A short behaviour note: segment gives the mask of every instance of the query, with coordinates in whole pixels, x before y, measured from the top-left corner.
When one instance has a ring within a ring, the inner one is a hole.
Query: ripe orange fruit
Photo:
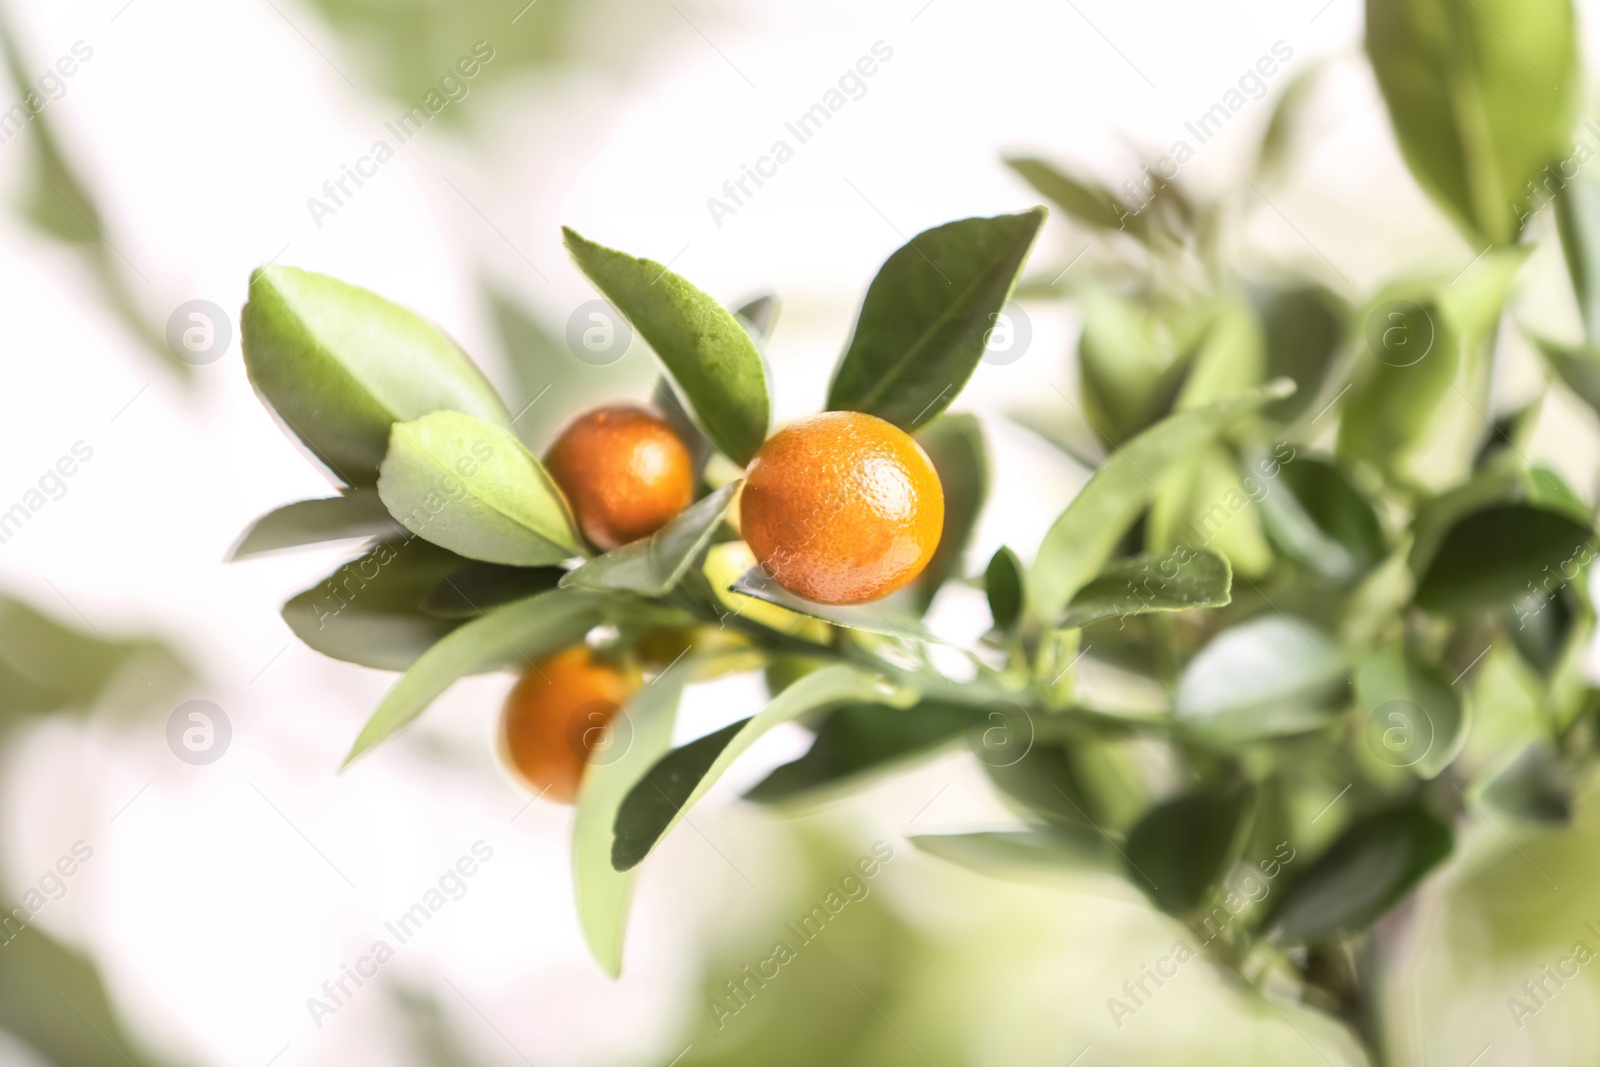
[[[942,486],[929,458],[910,436],[884,420],[860,412],[836,411],[801,419],[767,440],[750,465],[740,507],[743,536],[765,573],[798,596],[826,604],[851,604],[877,600],[908,584],[924,569],[938,545],[945,513]]]
[[[546,454],[545,467],[568,499],[583,534],[598,548],[605,552],[654,533],[692,502],[694,477],[690,453],[669,423],[655,412],[636,404],[615,404],[595,408],[579,416],[565,428]]]
[[[589,646],[580,644],[560,651],[529,667],[511,692],[503,709],[500,738],[503,754],[522,782],[545,798],[566,804],[574,801],[591,754],[606,745],[611,720],[638,685],[637,678],[596,658]]]

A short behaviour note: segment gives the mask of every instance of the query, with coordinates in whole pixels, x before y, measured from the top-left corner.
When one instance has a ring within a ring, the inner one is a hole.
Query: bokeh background
[[[1397,268],[1456,271],[1474,258],[1405,172],[1364,59],[1360,0],[1246,2],[690,0],[2,0],[6,108],[67,55],[79,60],[33,119],[0,126],[0,511],[40,488],[49,500],[0,546],[0,902],[46,899],[28,931],[0,946],[0,1063],[263,1066],[340,1064],[543,1065],[1355,1063],[1359,1054],[1320,1016],[1267,1002],[1197,960],[1120,1025],[1106,1005],[1182,932],[1111,879],[986,878],[917,853],[906,834],[1014,822],[963,750],[853,795],[782,816],[738,802],[737,794],[806,743],[798,728],[774,732],[645,867],[623,978],[608,980],[589,959],[574,919],[567,854],[571,810],[531,801],[496,764],[490,736],[509,677],[462,682],[402,739],[341,775],[337,765],[392,676],[325,659],[293,640],[276,607],[341,561],[343,546],[225,565],[226,550],[255,515],[328,488],[252,394],[238,353],[236,317],[251,268],[272,260],[334,274],[417,310],[456,336],[509,397],[521,397],[535,446],[590,399],[647,395],[654,376],[642,344],[603,369],[577,361],[563,341],[570,315],[593,294],[561,252],[559,226],[666,263],[728,303],[770,290],[784,305],[770,348],[780,419],[816,410],[866,282],[909,234],[955,218],[1021,209],[1037,198],[1000,160],[1023,153],[1077,163],[1119,190],[1258,61],[1279,45],[1293,56],[1181,172],[1203,191],[1237,187],[1281,93],[1319,64],[1280,185],[1242,207],[1240,260],[1267,274],[1286,263],[1357,299]],[[1582,1062],[1600,1040],[1600,968],[1587,968],[1520,1028],[1504,1004],[1599,922],[1600,816],[1585,802],[1572,829],[1511,838],[1485,827],[1430,884],[1385,997],[1397,1060],[1454,1067]],[[1085,473],[1001,414],[1071,387],[1073,316],[1060,302],[1023,302],[1033,330],[1021,359],[982,366],[959,406],[983,414],[993,435],[997,485],[970,556],[1034,544]],[[735,1017],[716,1022],[707,1002],[879,841],[894,854],[851,907]],[[460,894],[331,1016],[307,1006],[477,843],[493,852]],[[828,123],[731,215],[707,206],[874,46],[893,54]],[[193,698],[214,702],[232,727],[226,752],[205,766],[179,761],[166,741],[172,710]],[[166,343],[170,316],[196,299],[220,305],[233,323],[220,359],[190,367]],[[763,697],[758,678],[692,688],[677,733],[685,740],[750,713]],[[475,48],[493,54],[424,128],[401,145],[388,129]],[[1584,471],[1594,438],[1551,419],[1532,459]],[[333,211],[308,207],[382,139],[397,151]],[[1055,222],[1034,254],[1047,279],[1092,242]],[[955,595],[939,607],[948,626],[982,628],[981,609]],[[91,452],[70,478],[39,482],[74,447]],[[1582,3],[1583,51],[1593,67],[1596,5]]]

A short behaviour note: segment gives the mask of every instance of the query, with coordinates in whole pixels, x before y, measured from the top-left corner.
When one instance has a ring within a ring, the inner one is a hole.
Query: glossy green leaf
[[[991,559],[985,571],[985,591],[994,628],[1003,631],[1010,631],[1015,627],[1022,614],[1025,583],[1024,569],[1019,559],[1009,548],[1002,546]]]
[[[762,803],[780,803],[844,783],[853,783],[870,774],[932,752],[965,731],[974,716],[972,707],[926,700],[908,709],[875,704],[850,704],[834,710],[822,722],[810,749],[799,759],[780,766],[745,794],[746,799]]]
[[[392,538],[405,535],[405,531],[389,514],[375,489],[359,489],[335,497],[302,501],[283,506],[259,518],[244,532],[225,558],[232,561],[292,547],[353,538]]]
[[[1398,807],[1364,817],[1347,828],[1334,843],[1275,898],[1262,927],[1288,943],[1322,944],[1338,936],[1362,932],[1413,889],[1430,870],[1445,860],[1454,848],[1451,826],[1421,807]]]
[[[436,586],[467,564],[462,558],[416,537],[401,541],[380,544],[336,570],[324,580],[294,596],[283,606],[282,617],[297,637],[309,647],[332,658],[382,670],[403,670],[458,625],[459,620],[428,613],[422,607]]]
[[[553,651],[581,640],[588,631],[605,620],[604,597],[593,593],[558,589],[502,606],[460,626],[421,655],[387,694],[362,729],[345,761],[346,766],[413,721],[455,681],[468,675],[509,668],[520,668]]]
[[[1303,285],[1291,288],[1263,288],[1253,291],[1252,298],[1261,321],[1265,354],[1265,374],[1267,378],[1287,377],[1296,382],[1298,388],[1295,394],[1269,407],[1265,413],[1281,422],[1289,422],[1307,412],[1318,397],[1343,343],[1345,318],[1348,312],[1336,296],[1320,286]]]
[[[1573,785],[1571,772],[1562,762],[1558,753],[1548,741],[1540,740],[1530,744],[1484,788],[1483,798],[1500,811],[1526,822],[1557,826],[1570,824],[1573,810]]]
[[[1161,477],[1243,417],[1292,392],[1293,383],[1281,380],[1239,396],[1176,414],[1149,429],[1113,453],[1056,520],[1044,538],[1029,574],[1029,603],[1042,619],[1062,615],[1072,597],[1102,569],[1130,526],[1146,508]]]
[[[1077,592],[1058,626],[1065,628],[1083,627],[1099,621],[1122,616],[1189,611],[1200,608],[1224,606],[1231,602],[1232,571],[1226,559],[1214,553],[1182,546],[1164,555],[1145,555],[1117,562]]]
[[[804,599],[789,592],[768,577],[759,566],[750,569],[728,588],[734,592],[753,597],[835,626],[903,639],[908,642],[937,642],[941,640],[919,620],[892,604],[873,603],[838,605],[827,605]]]
[[[1381,524],[1372,504],[1335,462],[1308,455],[1295,455],[1292,460],[1279,465],[1277,476],[1259,505],[1264,528],[1277,551],[1309,572],[1342,584],[1353,582],[1383,559],[1387,548]]]
[[[282,266],[267,266],[252,274],[249,299],[241,314],[241,337],[245,364],[255,389],[319,460],[350,486],[372,486],[390,441],[390,426],[440,410],[455,410],[507,427],[511,421],[500,399],[478,369],[447,336],[417,316],[369,292],[329,277]]]
[[[517,566],[551,565],[584,553],[564,498],[544,468],[510,431],[457,412],[439,411],[393,427],[390,449],[382,464],[378,491],[390,513],[413,533],[468,558]]]
[[[1438,613],[1459,614],[1499,607],[1521,598],[1546,577],[1546,570],[1575,578],[1583,562],[1592,557],[1595,529],[1587,522],[1580,522],[1564,513],[1517,503],[1493,505],[1465,516],[1448,530],[1434,554],[1425,560],[1413,560],[1418,576],[1415,600],[1419,606]]]
[[[471,619],[503,604],[556,588],[567,572],[560,567],[515,567],[478,561],[462,561],[462,567],[442,578],[429,592],[422,602],[423,611],[446,618]]]
[[[668,753],[652,767],[623,800],[616,819],[611,858],[613,867],[620,872],[634,868],[707,792],[739,756],[770,729],[817,708],[839,703],[882,701],[886,696],[881,682],[872,675],[844,665],[831,665],[806,675],[782,690],[759,715],[744,719]]]
[[[1460,690],[1438,668],[1423,664],[1396,650],[1367,659],[1356,673],[1355,686],[1365,723],[1365,744],[1381,763],[1408,768],[1421,779],[1434,779],[1457,757],[1466,741],[1470,725],[1469,709]]]
[[[944,497],[944,521],[937,550],[913,586],[912,595],[918,610],[926,612],[938,590],[947,580],[964,578],[962,569],[966,551],[987,495],[989,475],[987,450],[981,425],[974,416],[962,414],[944,414],[917,433],[917,440],[929,456],[939,477]]]
[[[1248,787],[1225,790],[1196,790],[1168,800],[1146,813],[1132,829],[1122,850],[1130,883],[1141,887],[1160,910],[1179,917],[1200,904],[1237,856],[1254,795]]]
[[[624,943],[636,872],[614,870],[611,861],[613,827],[623,799],[649,768],[670,749],[672,729],[684,687],[693,674],[687,662],[663,674],[634,694],[608,726],[609,744],[592,755],[581,784],[572,834],[572,875],[580,925],[595,961],[614,979],[621,973]]]
[[[1600,342],[1600,186],[1591,173],[1558,183],[1553,194],[1554,207],[1564,258],[1586,335],[1591,344]],[[1529,204],[1526,208],[1531,212],[1536,205]]]
[[[735,480],[684,510],[653,535],[589,560],[566,575],[561,582],[562,587],[625,590],[653,597],[664,596],[673,589],[710,542],[743,482]]]
[[[835,372],[827,400],[828,409],[862,411],[885,419],[910,432],[934,418],[956,398],[979,364],[987,345],[987,334],[1009,296],[1046,212],[1041,207],[1020,214],[962,220],[924,231],[890,256],[868,288],[851,341]]]
[[[1234,741],[1302,732],[1323,726],[1348,704],[1349,685],[1341,665],[1342,654],[1333,641],[1312,623],[1273,612],[1223,631],[1210,641],[1188,664],[1181,675],[1173,700],[1173,715],[1190,728],[1222,740]]]
[[[1170,412],[1181,392],[1200,339],[1200,322],[1191,314],[1164,313],[1146,302],[1108,292],[1095,292],[1084,301],[1084,319],[1077,352],[1084,414],[1094,429],[1109,445],[1121,444]]]
[[[1367,50],[1404,157],[1416,179],[1477,246],[1485,239],[1500,246],[1514,243],[1526,215],[1527,184],[1538,179],[1541,169],[1570,153],[1577,95],[1581,86],[1571,0],[1368,0],[1366,7]]]
[[[765,371],[757,347],[738,319],[703,291],[659,263],[634,257],[588,241],[571,229],[563,228],[565,245],[582,272],[625,316],[655,352],[693,408],[699,423],[721,452],[741,467],[749,462],[766,437],[770,418],[770,403]]]

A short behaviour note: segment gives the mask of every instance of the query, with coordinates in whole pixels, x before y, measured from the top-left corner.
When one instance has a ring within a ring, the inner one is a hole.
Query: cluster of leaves
[[[1025,757],[996,776],[1001,787],[1040,818],[1039,830],[924,841],[942,854],[982,866],[1101,863],[1119,870],[1159,908],[1187,920],[1219,959],[1293,975],[1310,1000],[1368,1027],[1360,976],[1329,964],[1449,856],[1462,817],[1507,818],[1525,827],[1566,822],[1576,782],[1594,764],[1600,693],[1582,676],[1581,657],[1595,630],[1587,584],[1596,533],[1591,510],[1559,475],[1525,455],[1551,388],[1505,412],[1493,389],[1495,364],[1537,350],[1566,389],[1600,412],[1598,189],[1573,141],[1580,74],[1567,0],[1457,5],[1429,0],[1369,0],[1367,49],[1406,165],[1478,256],[1459,274],[1397,277],[1360,298],[1282,270],[1260,279],[1224,263],[1230,232],[1283,176],[1286,145],[1318,70],[1289,87],[1267,128],[1254,177],[1238,198],[1206,198],[1152,174],[1136,200],[1121,200],[1094,179],[1033,158],[1009,163],[1092,239],[1094,254],[1061,287],[1059,266],[1019,291],[1069,300],[1082,315],[1073,410],[1016,414],[1096,472],[1048,535],[1021,583],[1039,631],[1016,631],[1023,650],[1058,645],[1049,667],[1083,652],[1079,687]],[[1587,338],[1577,345],[1536,337],[1525,347],[1506,324],[1524,262],[1558,232]],[[1303,857],[1262,906],[1236,920],[1237,874],[1284,841]],[[1213,552],[1235,579],[1220,607],[1169,615],[1224,588],[1207,556]],[[989,567],[990,593],[1017,585],[1014,558]],[[1110,576],[1105,616],[1072,610]],[[996,619],[1015,613],[1009,590]],[[1269,393],[1287,378],[1292,395]]]
[[[1584,590],[1596,532],[1589,509],[1555,472],[1525,458],[1544,395],[1493,422],[1492,373],[1532,231],[1516,197],[1568,148],[1578,75],[1568,0],[1485,1],[1469,11],[1434,0],[1371,0],[1369,51],[1406,163],[1481,256],[1455,277],[1400,276],[1371,295],[1340,293],[1311,277],[1252,278],[1227,266],[1222,249],[1243,208],[1152,177],[1138,204],[1042,160],[1012,160],[1015,170],[1096,239],[1098,254],[1062,287],[1024,281],[1019,294],[1068,298],[1082,315],[1074,410],[1016,413],[1090,471],[1088,480],[1037,545],[1009,546],[972,575],[964,552],[987,493],[987,454],[977,420],[943,412],[973,372],[1043,220],[1042,209],[926,230],[889,258],[872,284],[828,393],[829,408],[868,411],[917,434],[942,475],[948,514],[938,557],[905,596],[867,607],[828,610],[787,597],[762,579],[730,520],[740,472],[768,434],[770,405],[760,348],[774,307],[767,299],[730,311],[665,267],[566,234],[575,263],[633,325],[666,370],[654,400],[697,446],[702,479],[695,504],[649,540],[592,557],[526,440],[531,438],[453,342],[411,314],[340,282],[276,266],[256,273],[241,325],[248,369],[264,400],[341,483],[339,496],[280,508],[247,532],[237,555],[344,537],[372,538],[366,552],[287,604],[284,617],[306,643],[337,658],[405,672],[355,742],[353,759],[413,720],[456,678],[510,668],[596,633],[639,659],[653,678],[626,707],[627,750],[588,772],[579,801],[573,861],[583,928],[604,967],[619,968],[632,871],[758,736],[797,719],[815,730],[814,746],[750,792],[762,804],[804,803],[965,739],[1029,829],[917,839],[925,850],[988,870],[1019,866],[1112,872],[1194,926],[1218,960],[1292,974],[1311,998],[1356,1018],[1330,955],[1367,931],[1449,855],[1462,814],[1483,802],[1528,823],[1564,821],[1575,780],[1593,759],[1600,697],[1578,670],[1595,619]],[[1560,194],[1560,230],[1589,341],[1538,346],[1563,383],[1600,407],[1600,195],[1576,183]],[[760,713],[670,750],[672,719],[688,682],[749,668],[766,670],[772,700]],[[994,625],[959,672],[936,669],[924,615],[947,582],[981,585]],[[1470,747],[1473,724],[1502,717],[1481,695],[1490,672],[1516,679],[1534,713],[1508,735],[1527,745],[1514,759]],[[1240,869],[1289,847],[1297,859],[1263,908],[1209,927]],[[1292,85],[1266,133],[1257,180],[1278,180],[1306,82]],[[683,660],[651,659],[664,630]]]
[[[778,723],[837,706],[908,708],[951,683],[922,666],[928,633],[919,620],[942,583],[961,574],[962,552],[981,504],[985,461],[975,419],[944,414],[983,358],[989,328],[1008,298],[1046,213],[1042,208],[1016,215],[962,220],[924,232],[887,260],[869,289],[829,392],[829,407],[871,413],[920,436],[942,472],[950,504],[940,554],[903,601],[837,611],[798,601],[767,582],[729,520],[745,466],[769,435],[771,406],[761,346],[776,310],[768,297],[731,311],[662,265],[605,248],[568,230],[565,242],[577,266],[632,324],[664,368],[652,400],[675,424],[697,458],[697,500],[653,536],[596,556],[584,542],[561,493],[525,442],[548,436],[528,407],[516,419],[473,363],[445,334],[401,307],[334,279],[276,265],[255,273],[240,324],[247,370],[265,403],[339,485],[339,495],[287,505],[257,520],[234,549],[234,559],[309,543],[364,538],[363,553],[285,604],[284,618],[305,643],[337,659],[404,672],[353,744],[352,761],[412,721],[455,680],[474,673],[524,669],[543,655],[587,639],[636,660],[652,677],[612,728],[622,751],[586,774],[575,831],[574,870],[584,925],[598,959],[617,970],[633,869],[753,740]],[[773,700],[759,715],[668,753],[673,718],[685,684],[729,671],[771,668]],[[999,685],[960,695],[974,707]]]

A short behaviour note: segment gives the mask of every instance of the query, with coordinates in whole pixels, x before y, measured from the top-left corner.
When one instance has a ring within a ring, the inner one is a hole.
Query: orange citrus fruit
[[[589,646],[580,644],[564,649],[530,666],[513,688],[503,709],[500,740],[504,756],[521,781],[547,799],[568,804],[575,799],[590,756],[609,745],[610,722],[638,684],[636,677],[597,658]]]
[[[592,409],[571,422],[552,445],[544,461],[548,471],[567,498],[583,533],[596,547],[605,552],[654,533],[692,502],[694,477],[691,457],[681,438],[664,418],[647,408],[632,404],[615,404]]]
[[[928,563],[939,543],[944,513],[943,489],[930,459],[910,436],[884,420],[858,412],[838,411],[812,416],[792,424],[765,442],[748,469],[740,506],[742,535],[765,573],[795,595],[826,604],[860,603],[880,599],[912,581]]]

